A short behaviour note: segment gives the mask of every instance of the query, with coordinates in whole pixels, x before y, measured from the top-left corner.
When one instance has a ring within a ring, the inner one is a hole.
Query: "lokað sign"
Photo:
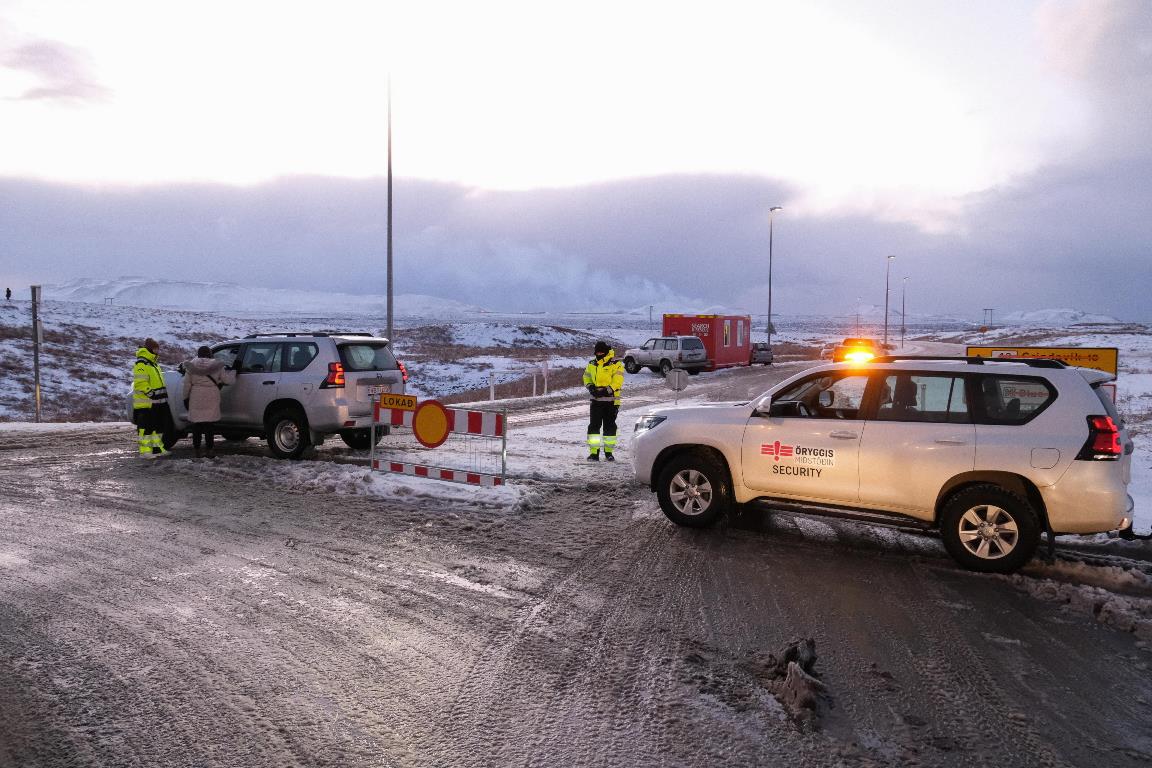
[[[1042,358],[1059,360],[1070,366],[1093,368],[1116,375],[1118,371],[1118,348],[1070,348],[1006,346],[982,347],[969,346],[966,353],[969,357],[1038,359]]]
[[[408,411],[414,411],[417,406],[417,396],[386,393],[379,396],[378,405],[381,408],[394,409]]]

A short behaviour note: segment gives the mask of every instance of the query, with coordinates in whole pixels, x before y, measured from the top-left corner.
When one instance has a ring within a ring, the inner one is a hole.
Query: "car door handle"
[[[839,431],[830,432],[830,437],[836,439],[858,439],[858,433],[850,431]]]
[[[269,381],[263,381],[262,384],[265,385],[272,385],[276,383],[274,379]]]
[[[969,441],[963,438],[940,438],[935,440],[935,443],[939,444],[954,445],[966,445]]]

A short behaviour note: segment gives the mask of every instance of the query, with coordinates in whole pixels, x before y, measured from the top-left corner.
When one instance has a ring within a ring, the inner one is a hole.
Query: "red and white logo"
[[[778,461],[782,458],[791,458],[794,454],[794,447],[789,445],[782,445],[778,440],[771,444],[762,444],[761,449],[761,455],[772,455],[774,460]]]

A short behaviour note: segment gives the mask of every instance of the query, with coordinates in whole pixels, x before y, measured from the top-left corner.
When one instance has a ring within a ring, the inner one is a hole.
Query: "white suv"
[[[1133,502],[1127,491],[1133,447],[1105,384],[1115,377],[1097,370],[1067,367],[1053,360],[1006,361],[977,358],[880,358],[868,364],[827,363],[795,375],[749,403],[722,403],[650,410],[637,421],[632,447],[635,477],[656,491],[661,508],[672,521],[685,526],[709,526],[735,503],[761,502],[772,508],[861,519],[868,522],[938,530],[947,550],[963,567],[986,572],[1012,572],[1032,558],[1043,532],[1053,535],[1130,531]]]
[[[404,393],[408,376],[404,365],[394,356],[389,340],[366,333],[289,332],[253,335],[211,346],[212,356],[237,370],[236,382],[221,389],[221,418],[216,427],[225,439],[241,439],[252,436],[266,438],[271,453],[278,458],[299,459],[310,446],[322,444],[327,435],[337,434],[353,449],[369,449],[372,444],[373,405],[381,393]],[[182,371],[165,373],[174,428],[163,438],[168,447],[185,434],[187,414],[180,399],[172,394],[181,392]],[[385,434],[386,428],[376,429],[376,441]]]

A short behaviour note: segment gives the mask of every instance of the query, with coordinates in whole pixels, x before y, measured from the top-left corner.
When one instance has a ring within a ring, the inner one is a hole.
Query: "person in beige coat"
[[[197,357],[184,363],[183,398],[187,405],[189,423],[191,427],[195,457],[201,457],[201,440],[203,435],[206,450],[204,455],[208,458],[215,458],[213,447],[215,426],[221,417],[220,405],[221,401],[220,391],[222,387],[235,381],[235,373],[221,361],[213,358],[209,347],[201,346],[197,352]]]

